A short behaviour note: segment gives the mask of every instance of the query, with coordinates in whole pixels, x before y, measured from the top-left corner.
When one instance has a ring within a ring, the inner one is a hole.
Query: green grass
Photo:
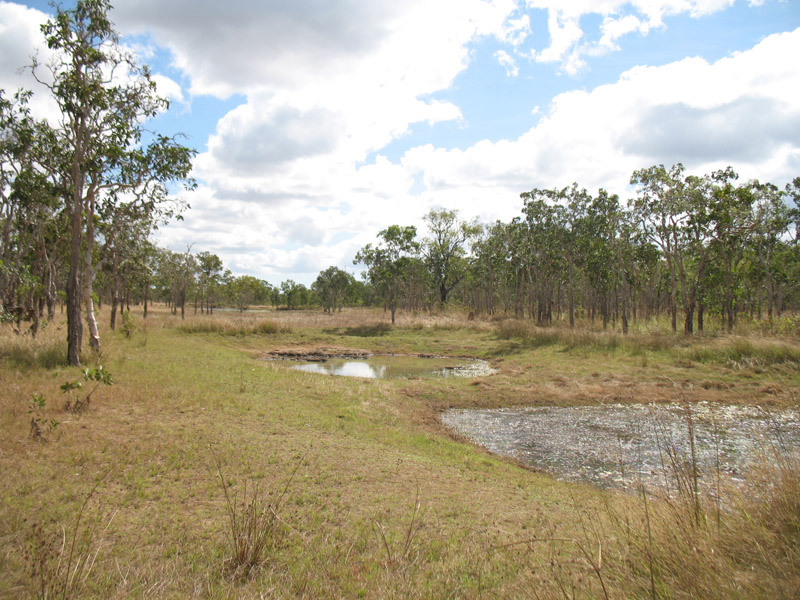
[[[594,330],[532,329],[523,336],[508,336],[489,322],[459,322],[449,317],[402,319],[396,327],[379,326],[381,313],[228,315],[180,319],[155,311],[127,338],[120,332],[102,331],[103,353],[85,361],[111,371],[115,384],[95,392],[89,411],[79,416],[63,412],[62,383],[80,378],[79,369],[41,363],[34,345],[6,354],[13,333],[1,331],[0,445],[3,473],[0,489],[0,598],[35,596],[35,582],[24,558],[39,525],[44,540],[81,539],[81,554],[96,557],[76,588],[76,597],[345,598],[557,598],[573,588],[580,597],[603,597],[602,587],[583,550],[596,560],[599,545],[603,547],[603,580],[614,597],[651,597],[641,500],[557,480],[521,468],[451,436],[437,421],[437,412],[446,407],[686,399],[797,405],[798,376],[782,362],[763,359],[766,347],[785,345],[784,356],[793,356],[793,339],[751,340],[762,366],[739,370],[716,358],[700,359],[703,351],[718,352],[736,340],[712,337],[688,341],[665,332],[636,332],[628,337]],[[755,504],[734,496],[724,529],[681,530],[667,504],[651,501],[661,597],[727,597],[735,583],[743,597],[789,597],[797,578],[796,479],[790,467],[766,479]],[[490,358],[500,372],[480,380],[363,380],[304,374],[259,357],[272,349],[295,346],[360,348],[376,352],[423,353]],[[267,542],[252,569],[231,570],[231,500],[240,516],[251,506],[267,511],[290,479]],[[42,416],[62,422],[44,442],[29,439],[28,398],[39,393],[47,400]],[[737,553],[737,547],[757,539],[760,555]],[[75,517],[95,485],[79,528],[74,528]]]

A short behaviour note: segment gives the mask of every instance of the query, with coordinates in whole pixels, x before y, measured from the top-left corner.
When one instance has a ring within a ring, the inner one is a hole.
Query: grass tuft
[[[235,579],[245,579],[268,559],[267,552],[274,545],[282,524],[279,514],[290,486],[302,461],[302,457],[298,461],[282,489],[277,493],[273,493],[274,500],[269,501],[270,492],[262,490],[257,482],[245,480],[241,495],[237,492],[231,496],[228,484],[224,478],[220,461],[214,453],[219,478],[225,496],[227,520],[227,535],[230,546],[230,554],[225,563],[225,570]]]

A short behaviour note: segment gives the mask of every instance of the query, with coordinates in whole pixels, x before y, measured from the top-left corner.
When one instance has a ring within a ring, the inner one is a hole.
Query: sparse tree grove
[[[94,302],[109,302],[113,330],[120,312],[142,304],[144,317],[152,300],[167,302],[174,314],[184,316],[187,304],[204,314],[223,304],[242,311],[255,304],[290,309],[318,305],[331,314],[345,305],[384,305],[394,324],[398,310],[436,310],[454,304],[477,314],[524,317],[543,325],[561,319],[573,326],[579,317],[628,331],[630,321],[668,314],[674,331],[695,332],[714,317],[729,332],[742,315],[771,318],[800,305],[800,176],[783,189],[769,183],[741,181],[730,167],[703,176],[687,175],[682,164],[639,169],[630,178],[636,194],[625,203],[601,188],[595,195],[575,184],[563,189],[534,189],[521,194],[521,214],[510,221],[485,224],[460,219],[456,210],[433,210],[423,217],[428,235],[418,240],[415,226],[391,225],[357,253],[353,263],[366,267],[363,283],[334,265],[322,271],[310,289],[289,279],[276,286],[248,275],[234,276],[214,253],[169,252],[148,241],[153,230],[185,208],[170,195],[171,185],[195,186],[189,175],[194,151],[163,135],[144,132],[144,122],[167,108],[147,70],[122,48],[108,16],[109,0],[79,0],[73,9],[61,9],[41,30],[55,58],[44,65],[34,58],[29,68],[38,91],[0,92],[0,302],[2,318],[35,335],[42,322],[54,319],[58,306],[66,309],[68,362],[79,365],[85,318],[91,349],[101,348]],[[33,92],[47,94],[59,109],[56,117],[36,118],[28,107]]]
[[[786,309],[797,310],[800,300],[800,244],[797,237],[800,218],[800,178],[796,178],[782,190],[772,184],[755,181],[740,182],[731,167],[703,176],[687,175],[682,164],[667,168],[661,165],[635,171],[630,179],[636,194],[624,206],[618,197],[601,188],[595,196],[577,184],[563,189],[535,189],[522,193],[521,217],[482,226],[458,221],[456,211],[433,211],[425,217],[431,236],[414,246],[408,238],[401,269],[391,270],[382,265],[395,263],[384,260],[388,232],[403,230],[396,226],[378,234],[382,242],[378,247],[366,246],[355,259],[369,267],[366,276],[393,315],[398,307],[415,310],[454,302],[477,313],[528,318],[541,325],[564,319],[573,327],[577,316],[628,331],[629,322],[668,313],[674,330],[682,329],[687,335],[704,328],[709,314],[718,318],[722,328],[731,332],[740,314],[752,318],[780,316]]]

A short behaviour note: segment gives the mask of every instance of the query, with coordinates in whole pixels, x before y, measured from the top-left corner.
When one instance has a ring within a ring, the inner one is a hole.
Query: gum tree
[[[403,226],[393,225],[378,233],[380,240],[376,246],[368,244],[358,252],[354,260],[354,264],[363,264],[367,266],[368,270],[366,275],[369,281],[380,291],[386,305],[391,310],[391,323],[395,323],[402,285],[406,281],[410,264],[413,257],[419,252],[419,245],[416,241],[416,228],[412,226]]]
[[[466,275],[469,265],[467,258],[470,243],[476,240],[482,229],[475,221],[470,222],[459,220],[457,210],[441,210],[432,210],[423,218],[429,230],[429,236],[424,240],[422,247],[425,263],[431,274],[441,305],[446,304],[449,295]]]
[[[318,277],[312,285],[312,289],[319,299],[323,307],[324,312],[328,313],[332,313],[336,311],[337,307],[341,310],[342,304],[354,282],[353,276],[335,266],[332,266],[327,269],[319,273]]]
[[[144,122],[168,108],[168,101],[158,95],[148,68],[137,63],[135,57],[120,46],[118,35],[108,17],[111,6],[108,0],[78,0],[73,9],[56,8],[56,16],[41,27],[46,41],[55,58],[45,66],[34,59],[31,69],[34,76],[48,91],[60,109],[58,123],[51,123],[58,141],[58,154],[53,162],[69,223],[69,269],[66,284],[68,332],[68,363],[79,365],[82,336],[81,299],[85,308],[91,348],[99,350],[100,342],[92,299],[93,282],[104,260],[98,256],[104,241],[97,227],[100,217],[110,218],[123,207],[129,212],[139,212],[149,219],[169,218],[177,206],[169,201],[169,184],[183,180],[190,188],[194,184],[188,177],[194,152],[168,137],[152,134],[145,143]]]

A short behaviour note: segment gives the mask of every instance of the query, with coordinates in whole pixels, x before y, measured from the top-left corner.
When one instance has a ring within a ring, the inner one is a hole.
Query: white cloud
[[[46,80],[48,75],[46,67],[52,55],[43,43],[43,37],[39,29],[47,17],[43,12],[7,2],[0,2],[0,89],[5,90],[6,97],[11,97],[19,88],[37,91],[30,104],[31,108],[36,116],[53,119],[57,117],[58,111],[55,102],[42,93],[43,87],[32,79],[29,68],[35,55],[42,67],[38,71],[41,77]]]
[[[509,77],[517,77],[519,74],[519,69],[514,60],[508,53],[502,50],[497,50],[494,55],[500,65],[504,67],[506,71],[506,75]]]
[[[702,17],[731,6],[735,0],[571,0],[567,2],[560,0],[526,0],[527,7],[548,10],[548,29],[550,36],[550,45],[541,50],[532,52],[528,55],[538,62],[559,63],[562,69],[573,76],[587,64],[582,56],[595,56],[618,50],[617,40],[626,35],[636,32],[647,34],[651,29],[663,26],[664,17],[687,13],[693,17]],[[580,18],[586,15],[598,15],[602,17],[601,36],[598,42],[585,42],[585,33],[580,26]]]
[[[671,164],[681,161],[694,172],[705,173],[731,164],[743,178],[755,177],[780,183],[796,176],[800,160],[800,97],[790,91],[800,85],[800,65],[784,58],[800,54],[800,29],[768,37],[750,51],[738,53],[711,64],[701,59],[687,59],[660,67],[638,67],[623,74],[616,83],[601,86],[591,91],[574,91],[558,95],[537,125],[515,141],[481,142],[465,150],[443,150],[429,145],[411,149],[402,160],[405,167],[423,174],[427,189],[424,195],[442,204],[463,209],[467,215],[507,219],[519,210],[518,193],[535,187],[563,187],[574,181],[590,189],[604,187],[625,197],[628,179],[634,169],[660,163]]]
[[[179,84],[169,77],[159,74],[155,74],[151,77],[156,84],[158,94],[163,97],[182,104],[186,103],[182,88]]]

